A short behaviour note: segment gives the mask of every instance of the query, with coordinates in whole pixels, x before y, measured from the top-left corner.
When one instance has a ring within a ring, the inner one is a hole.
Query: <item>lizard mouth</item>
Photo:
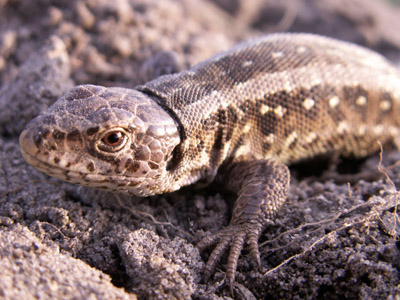
[[[36,169],[53,177],[59,179],[78,185],[88,186],[92,188],[114,192],[132,194],[138,196],[147,196],[150,194],[141,188],[144,183],[144,179],[130,176],[114,174],[113,175],[97,173],[83,172],[72,170],[68,170],[39,159],[35,156],[21,148],[21,152],[25,160]]]
[[[28,132],[24,131],[20,136],[21,153],[26,162],[38,170],[51,176],[74,184],[81,185],[103,190],[119,192],[133,194],[139,196],[144,196],[148,194],[141,187],[146,179],[124,174],[108,174],[96,172],[90,172],[87,167],[83,167],[83,163],[76,164],[80,159],[75,159],[75,165],[80,169],[76,170],[68,167],[69,163],[61,158],[56,160],[54,158],[50,153],[45,155],[37,148]]]
[[[33,138],[31,130],[27,129],[22,132],[19,139],[20,144],[21,148],[21,153],[26,162],[35,168],[45,173],[60,179],[66,179],[68,173],[72,171],[62,167],[62,165],[66,165],[66,163],[60,164],[60,158],[55,158],[51,151],[44,151],[39,148],[35,143]],[[50,163],[53,159],[54,163]]]
[[[49,163],[47,159],[42,159],[28,151],[25,150],[24,147],[21,147],[21,151],[22,155],[26,162],[38,170],[51,176],[56,178],[77,184],[82,184],[89,185],[89,181],[84,179],[90,176],[96,176],[96,175],[101,177],[103,182],[107,175],[99,174],[92,174],[88,172],[82,172],[63,168],[55,164]]]

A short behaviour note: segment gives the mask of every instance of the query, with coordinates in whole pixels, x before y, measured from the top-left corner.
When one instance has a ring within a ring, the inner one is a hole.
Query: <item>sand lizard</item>
[[[274,34],[242,43],[180,73],[163,76],[133,89],[103,87],[92,85],[77,86],[27,125],[20,137],[22,152],[26,161],[43,172],[70,182],[96,188],[142,196],[171,192],[195,182],[209,183],[216,179],[224,183],[226,188],[238,194],[230,224],[219,232],[206,237],[197,245],[201,249],[216,245],[205,266],[205,276],[209,277],[223,254],[229,249],[226,272],[227,283],[233,283],[239,256],[244,245],[248,245],[251,256],[260,268],[258,239],[268,221],[272,220],[287,197],[290,177],[287,164],[322,154],[337,154],[359,157],[377,150],[377,142],[397,141],[399,134],[400,72],[384,58],[370,50],[348,43],[310,34]]]

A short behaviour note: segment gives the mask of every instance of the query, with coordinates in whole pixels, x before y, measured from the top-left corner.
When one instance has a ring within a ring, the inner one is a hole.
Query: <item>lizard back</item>
[[[166,75],[140,86],[139,90],[155,96],[161,104],[174,112],[182,127],[184,138],[176,164],[181,174],[193,173],[192,182],[202,177],[211,181],[220,165],[227,159],[235,161],[268,158],[275,158],[286,164],[325,153],[337,152],[345,155],[364,156],[378,149],[377,139],[383,143],[390,139],[398,138],[399,129],[400,73],[385,58],[374,52],[356,45],[310,34],[275,34],[245,42],[186,71],[172,75]]]

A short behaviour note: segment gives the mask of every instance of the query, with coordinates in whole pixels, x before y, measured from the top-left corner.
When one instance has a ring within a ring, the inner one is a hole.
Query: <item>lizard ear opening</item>
[[[166,168],[166,170],[170,172],[176,169],[179,165],[183,158],[183,143],[180,143],[175,147],[171,153],[171,157],[168,162]]]

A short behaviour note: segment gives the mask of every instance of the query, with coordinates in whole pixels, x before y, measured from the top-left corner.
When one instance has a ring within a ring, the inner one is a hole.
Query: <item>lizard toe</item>
[[[226,282],[230,287],[234,283],[238,260],[245,243],[249,245],[250,255],[257,265],[258,269],[261,270],[260,256],[258,246],[258,238],[260,230],[246,224],[231,224],[230,226],[213,235],[206,237],[197,244],[200,251],[204,250],[206,248],[216,244],[215,248],[212,252],[204,268],[204,277],[206,281],[209,279],[214,271],[217,264],[221,259],[224,253],[229,249],[229,253],[227,258],[226,275]]]
[[[212,252],[205,266],[204,271],[204,275],[205,281],[208,281],[215,269],[216,264],[220,261],[221,258],[225,251],[229,246],[232,236],[228,235],[224,235],[221,231],[220,233],[216,234],[216,236],[214,239],[214,244],[217,243],[217,245],[213,251]]]
[[[251,232],[248,237],[248,243],[250,255],[256,264],[259,271],[262,272],[263,270],[261,266],[260,254],[259,249],[258,241],[258,237],[257,233]]]
[[[201,239],[196,245],[200,252],[202,252],[207,248],[208,248],[217,243],[220,237],[221,233],[220,232],[210,235],[207,236]]]
[[[226,273],[226,282],[231,288],[235,278],[235,274],[237,267],[238,260],[244,244],[246,236],[246,232],[243,231],[239,231],[233,238],[229,253],[227,264]]]

